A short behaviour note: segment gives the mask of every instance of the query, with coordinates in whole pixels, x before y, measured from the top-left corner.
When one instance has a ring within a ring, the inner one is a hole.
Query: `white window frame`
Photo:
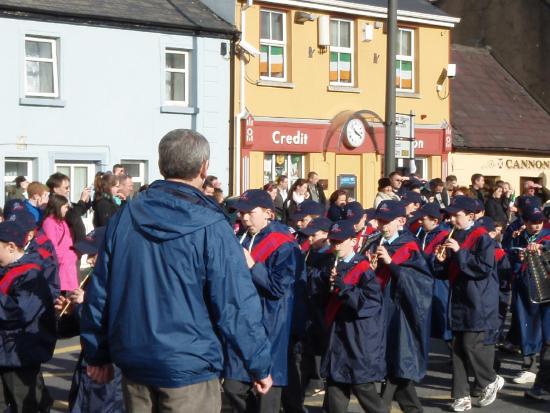
[[[138,165],[139,171],[139,176],[130,175],[134,184],[136,183],[140,183],[140,187],[141,186],[148,183],[147,180],[146,172],[147,168],[147,162],[149,161],[143,160],[121,160],[120,164],[123,166],[131,164],[134,165]],[[128,173],[128,170],[126,170],[126,173]]]
[[[260,27],[260,50],[262,45],[271,46],[283,47],[283,77],[260,76],[260,79],[265,80],[281,82],[287,82],[287,46],[286,44],[287,40],[286,25],[287,17],[287,13],[283,11],[274,10],[268,9],[260,9],[260,25],[261,27],[261,13],[265,12],[270,14],[270,37],[272,37],[271,14],[278,14],[282,15],[282,29],[283,39],[282,41],[262,38],[261,36],[262,28]],[[271,70],[268,58],[268,70],[271,75]]]
[[[330,52],[344,53],[348,53],[351,55],[350,68],[350,82],[330,81],[330,85],[339,86],[345,86],[349,87],[355,85],[354,66],[354,21],[345,19],[335,18],[331,18],[330,22],[334,21],[338,21],[338,39],[340,39],[340,22],[345,22],[350,23],[350,48],[335,46],[330,45],[329,50],[329,77],[330,75]],[[340,73],[338,69],[338,76],[340,79]],[[333,27],[331,23],[329,27]],[[330,37],[332,40],[332,33]]]
[[[408,28],[398,28],[398,35],[401,40],[401,32],[409,32],[411,35],[411,56],[402,55],[398,53],[396,55],[396,66],[398,60],[411,62],[412,74],[412,89],[397,87],[396,88],[397,91],[407,93],[414,93],[416,89],[416,85],[415,78],[416,74],[415,65],[415,30]]]
[[[30,183],[33,179],[33,159],[25,158],[5,158],[4,160],[4,164],[9,163],[26,163],[27,165],[27,175],[25,175],[25,177]],[[5,175],[4,178],[4,183],[11,183],[15,181],[16,176],[9,176]],[[4,166],[4,171],[5,173],[6,169]]]
[[[87,167],[87,186],[93,187],[94,180],[97,166],[95,162],[86,161],[80,162],[71,160],[66,162],[62,160],[56,160],[54,166],[54,171],[58,173],[58,167],[69,167],[70,169],[69,177],[70,181],[70,193],[71,201],[76,203],[80,199],[81,191],[85,188],[75,188],[74,171],[74,167]]]
[[[24,48],[25,63],[23,66],[23,71],[25,92],[25,96],[34,97],[59,97],[59,80],[57,52],[57,46],[58,40],[54,38],[38,37],[30,35],[25,35]],[[27,72],[27,62],[39,62],[52,63],[53,85],[54,89],[53,93],[30,92],[28,89]],[[46,58],[28,57],[26,53],[26,42],[28,41],[41,42],[50,44],[52,49],[52,58]]]
[[[182,106],[189,106],[189,81],[190,73],[189,69],[190,65],[190,54],[188,50],[178,48],[174,47],[166,47],[164,51],[164,77],[163,81],[164,89],[164,94],[163,99],[166,105]],[[183,73],[184,75],[185,92],[183,101],[169,100],[166,99],[167,94],[166,85],[166,73]],[[185,56],[185,69],[169,68],[168,69],[166,61],[167,54],[179,54]]]
[[[302,157],[300,177],[295,179],[289,175],[288,169],[285,173],[289,180],[289,183],[292,184],[298,179],[304,177],[305,165],[305,154],[301,153],[268,153],[270,152],[264,154],[264,157],[270,155],[271,155],[271,174],[273,182],[277,178],[276,173],[276,156],[286,155],[286,165],[291,165],[291,156],[297,155]]]

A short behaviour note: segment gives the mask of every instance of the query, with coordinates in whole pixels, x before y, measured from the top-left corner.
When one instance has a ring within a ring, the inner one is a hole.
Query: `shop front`
[[[455,152],[450,155],[449,170],[449,174],[456,175],[460,184],[469,185],[471,176],[475,173],[480,173],[484,176],[488,186],[497,181],[500,180],[510,183],[516,194],[520,194],[523,183],[528,180],[532,180],[544,186],[548,186],[547,179],[550,173],[550,156],[545,156],[539,153],[527,154],[495,153]]]
[[[360,117],[353,116],[340,123],[323,120],[257,117],[249,116],[243,123],[242,132],[241,165],[242,189],[258,188],[270,181],[275,181],[278,175],[287,175],[292,182],[299,178],[305,178],[310,171],[316,171],[324,184],[328,196],[334,189],[343,188],[354,198],[367,205],[371,205],[376,193],[377,181],[382,174],[384,147],[384,130],[381,124],[372,124]],[[415,127],[415,160],[418,174],[427,179],[441,175],[446,162],[450,143],[445,145],[445,129],[438,127]]]

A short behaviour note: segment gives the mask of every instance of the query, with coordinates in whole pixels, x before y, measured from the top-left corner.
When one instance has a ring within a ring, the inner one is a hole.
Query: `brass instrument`
[[[374,253],[374,254],[370,259],[370,265],[373,270],[376,270],[377,266],[378,259],[378,255],[376,253],[376,249]],[[378,246],[382,246],[384,239],[383,235],[380,239]]]
[[[82,289],[85,285],[89,279],[92,273],[93,273],[94,267],[91,267],[90,271],[88,272],[79,285],[79,288]],[[66,313],[69,308],[73,303],[71,301],[67,302],[58,316],[58,320],[59,319]]]
[[[437,259],[441,262],[445,261],[447,257],[447,250],[443,243],[437,246],[435,250],[435,254]],[[456,228],[457,227],[453,226],[446,239],[446,241],[450,240]]]
[[[540,255],[537,251],[525,250],[525,258],[527,261],[529,269],[529,296],[531,301],[536,304],[546,303],[550,302],[550,250],[543,250]]]
[[[383,235],[381,231],[377,231],[377,232],[370,234],[363,243],[363,244],[359,252],[360,255],[365,255],[368,251],[371,245],[376,242],[379,242]]]

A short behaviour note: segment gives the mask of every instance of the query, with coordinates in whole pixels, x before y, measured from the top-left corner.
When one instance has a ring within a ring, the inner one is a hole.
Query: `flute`
[[[83,288],[83,287],[86,283],[93,272],[94,268],[93,266],[88,273],[86,275],[79,285],[79,288]],[[67,311],[71,305],[72,304],[74,304],[70,301],[66,303],[66,304],[63,308],[58,317],[59,320]]]
[[[446,249],[443,244],[441,244],[436,247],[436,251],[435,254],[437,259],[442,262],[443,261],[447,258],[447,254]],[[453,226],[446,239],[446,241],[450,240],[457,226]]]
[[[339,254],[338,251],[335,251],[335,259],[333,269],[336,270],[339,258]],[[335,280],[330,279],[330,292],[333,292],[335,287]]]
[[[374,271],[375,270],[377,266],[378,256],[376,253],[376,249],[374,255],[372,258],[371,257],[370,264]],[[378,247],[382,246],[382,245],[384,241],[384,237],[382,236],[380,239],[378,246]]]

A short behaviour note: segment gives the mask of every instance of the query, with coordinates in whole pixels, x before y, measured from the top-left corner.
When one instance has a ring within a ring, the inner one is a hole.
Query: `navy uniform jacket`
[[[513,234],[514,232],[521,229],[520,228],[524,225],[523,221],[521,217],[517,217],[514,221],[510,223],[506,229],[503,234],[502,241],[502,245],[505,250],[509,249],[512,245],[513,239],[514,241]]]
[[[48,281],[53,276],[49,273],[56,271],[56,266],[43,267],[40,257],[27,255],[18,261],[0,269],[0,368],[13,368],[35,366],[48,361],[52,357],[56,342],[54,302],[55,298],[52,294]]]
[[[453,237],[460,244],[460,250],[454,253],[447,248],[447,259],[444,263],[435,262],[438,278],[449,278],[451,293],[450,328],[454,331],[489,332],[498,328],[498,311],[499,285],[496,266],[494,242],[483,227],[473,225],[469,230],[455,230]],[[469,242],[474,244],[468,247]]]
[[[270,254],[264,262],[258,262],[251,268],[252,278],[260,299],[264,327],[271,345],[271,374],[275,386],[287,386],[287,357],[290,337],[293,324],[293,313],[296,281],[302,277],[304,259],[299,247],[284,225],[277,222],[272,222],[254,236],[247,233],[242,240],[241,245],[247,249],[252,245],[252,254],[254,258],[254,246],[258,246],[269,234],[278,233],[289,237],[289,241],[282,244]],[[224,377],[249,383],[252,379],[243,367],[240,355],[232,346],[228,346],[224,370]]]
[[[530,271],[526,262],[519,261],[518,251],[513,247],[524,248],[531,242],[535,242],[548,246],[550,243],[550,230],[546,229],[542,229],[539,234],[531,238],[525,230],[517,237],[512,239],[510,246],[509,255],[514,274],[514,278],[512,292],[512,308],[518,320],[518,324],[520,329],[520,344],[524,355],[532,355],[540,351],[543,340],[550,342],[550,305],[543,305],[532,303],[529,291]]]
[[[151,386],[175,388],[219,378],[223,367],[223,351],[220,335],[237,348],[250,374],[257,378],[267,377],[270,366],[270,346],[262,325],[260,303],[242,250],[220,207],[194,187],[179,182],[155,181],[149,188],[119,210],[107,223],[104,246],[100,250],[93,274],[88,284],[81,315],[81,337],[85,361],[92,366],[114,362],[131,381]]]
[[[449,327],[448,315],[449,307],[449,281],[445,279],[439,279],[435,278],[434,283],[432,309],[431,337],[448,341],[452,339],[452,332]],[[449,229],[444,225],[439,225],[431,231],[427,233],[422,229],[419,231],[418,236],[423,252],[425,258],[433,274],[435,274],[434,264],[436,260],[435,255],[436,247],[445,242],[449,233]]]
[[[409,231],[405,230],[399,233],[399,237],[390,244],[384,244],[392,259],[392,263],[388,265],[379,260],[376,272],[379,281],[387,284],[385,288],[385,296],[387,339],[387,347],[386,354],[388,377],[408,379],[419,382],[426,373],[428,360],[431,318],[433,283],[433,278],[427,263],[418,245],[417,240]],[[376,245],[371,247],[376,250]]]
[[[323,271],[316,272],[313,278],[319,298],[323,297],[326,304],[327,314],[335,304],[340,306],[333,321],[328,326],[329,320],[325,319],[325,325],[328,330],[325,350],[322,361],[322,375],[334,381],[342,383],[359,384],[373,382],[382,380],[386,376],[384,318],[382,289],[376,278],[365,257],[356,254],[349,262],[339,261],[337,268],[337,288],[330,294],[329,279],[333,265]],[[355,285],[345,281],[345,276],[361,262],[365,268],[359,274],[359,279]]]

